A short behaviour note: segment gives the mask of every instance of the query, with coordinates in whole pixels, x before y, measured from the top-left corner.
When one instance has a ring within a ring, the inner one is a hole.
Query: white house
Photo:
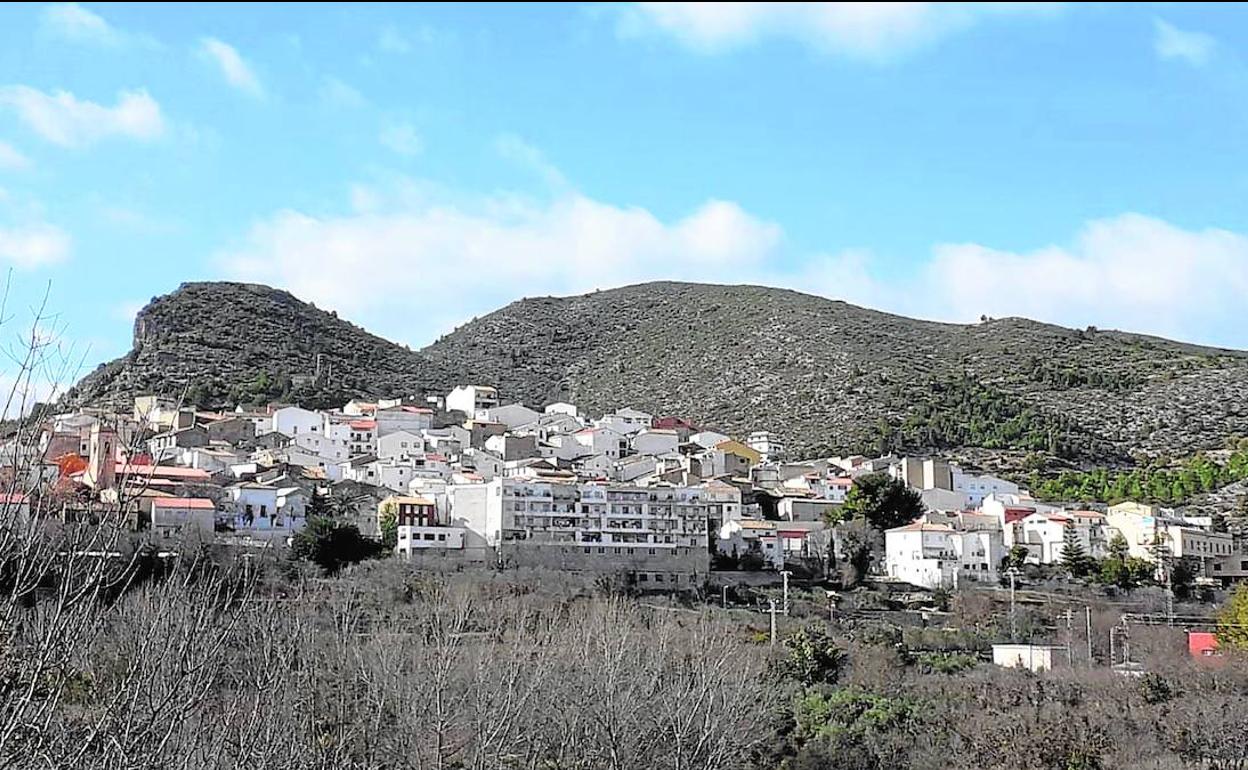
[[[954,466],[952,472],[952,490],[966,495],[967,504],[973,507],[978,506],[988,495],[1018,495],[1021,491],[1017,484],[994,476],[986,475],[975,475],[965,473]]]
[[[406,460],[417,455],[423,455],[425,451],[425,440],[420,434],[406,430],[399,430],[380,435],[377,441],[377,457],[382,460],[389,459]]]
[[[396,405],[384,408],[379,408],[373,413],[373,418],[376,423],[377,436],[380,438],[394,432],[404,431],[417,434],[421,431],[432,427],[433,411],[429,408],[406,405]]]
[[[479,411],[491,409],[498,405],[499,401],[497,389],[489,386],[471,385],[462,385],[454,388],[447,396],[445,400],[445,407],[447,411],[459,411],[470,417],[475,416]]]
[[[587,449],[592,454],[604,454],[616,461],[628,452],[629,442],[623,433],[609,427],[601,427],[585,428],[573,434],[573,439]]]
[[[932,589],[943,588],[956,588],[964,581],[995,583],[998,578],[998,566],[1005,553],[1001,533],[995,530],[959,531],[948,525],[919,521],[885,532],[886,564],[887,574],[896,579]]]
[[[544,413],[548,415],[557,414],[567,415],[574,418],[578,417],[578,409],[575,405],[564,402],[556,402],[545,406]]]
[[[295,406],[289,406],[276,410],[271,417],[271,430],[293,438],[303,433],[321,433],[324,420],[321,413]]]
[[[676,430],[666,429],[644,429],[632,435],[631,440],[631,445],[634,452],[639,454],[660,455],[675,450],[680,442]]]
[[[233,510],[229,523],[235,531],[259,538],[288,537],[302,528],[306,521],[305,515],[308,496],[297,487],[277,487],[252,483],[245,483],[228,488]]]
[[[1068,532],[1082,548],[1085,555],[1100,559],[1106,555],[1106,541],[1103,518],[1096,514],[1092,516],[1078,516],[1071,512],[1038,512],[1024,517],[1016,524],[1014,545],[1024,545],[1029,551],[1028,561],[1041,564],[1056,564],[1061,562]]]
[[[763,520],[738,519],[725,521],[721,524],[715,546],[719,553],[739,559],[747,555],[761,557],[765,568],[779,570],[784,568],[784,551],[781,545],[776,522]]]
[[[611,429],[623,435],[630,435],[651,427],[653,423],[653,415],[627,407],[604,415],[594,423],[600,427]]]
[[[767,431],[753,431],[748,437],[745,444],[763,456],[763,461],[774,461],[782,459],[786,452],[786,445],[777,434]]]
[[[535,422],[541,415],[536,411],[518,403],[514,403],[482,410],[475,415],[477,419],[489,422],[501,423],[511,430]]]
[[[197,498],[158,497],[152,500],[151,517],[151,529],[153,537],[157,542],[186,539],[196,539],[207,541],[213,539],[216,510],[215,505],[211,499]]]
[[[711,449],[722,443],[730,440],[730,437],[724,434],[712,431],[701,431],[690,435],[689,441],[706,449]]]

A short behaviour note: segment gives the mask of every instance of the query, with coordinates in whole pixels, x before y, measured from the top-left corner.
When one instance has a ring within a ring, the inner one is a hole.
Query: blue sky
[[[277,284],[397,341],[420,347],[460,323],[522,296],[569,293],[657,278],[786,286],[910,315],[956,321],[1018,314],[1069,325],[1125,328],[1215,344],[1248,348],[1248,142],[1248,9],[1183,4],[1135,6],[844,4],[757,5],[164,7],[97,4],[0,6],[0,265],[11,270],[9,338],[48,286],[55,318],[47,322],[90,366],[128,350],[134,310],[185,280],[242,279]]]

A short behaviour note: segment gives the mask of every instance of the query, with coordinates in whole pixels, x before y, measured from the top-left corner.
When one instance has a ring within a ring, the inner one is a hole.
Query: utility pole
[[[792,574],[793,573],[787,570],[782,570],[780,574],[781,574],[783,581],[783,614],[788,616],[790,612],[789,591],[789,579]]]
[[[1006,572],[1010,582],[1010,609],[1009,614],[1010,622],[1011,642],[1017,642],[1016,599],[1016,578],[1018,573],[1017,568],[1011,566]]]
[[[777,604],[775,599],[769,599],[770,625],[770,643],[773,648],[777,640]]]
[[[728,587],[726,583],[721,587],[721,605],[725,610],[727,607],[727,591]]]
[[[1075,612],[1074,608],[1067,608],[1067,625],[1068,647],[1068,660],[1071,668],[1074,669],[1075,659],[1075,655],[1073,650],[1075,643],[1074,622]]]
[[[1092,632],[1090,606],[1085,606],[1085,624],[1087,651],[1089,666],[1090,668],[1093,664]]]

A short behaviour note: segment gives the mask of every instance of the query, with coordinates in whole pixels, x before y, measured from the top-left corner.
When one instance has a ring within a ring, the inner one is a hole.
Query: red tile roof
[[[155,498],[152,502],[153,506],[173,508],[184,508],[202,510],[215,510],[215,505],[212,500],[201,498],[174,498],[165,497],[161,498]]]
[[[372,430],[376,428],[376,420],[354,420],[349,423],[349,427],[355,430]]]
[[[176,479],[192,481],[208,481],[212,476],[206,471],[198,469],[171,466],[131,463],[116,463],[114,472],[119,475],[136,476],[144,476],[152,478],[159,478]]]

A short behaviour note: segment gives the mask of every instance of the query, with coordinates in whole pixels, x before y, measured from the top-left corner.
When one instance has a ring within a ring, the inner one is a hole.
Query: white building
[[[999,666],[1009,668],[1023,668],[1033,672],[1052,670],[1055,666],[1062,667],[1068,660],[1067,648],[1049,645],[1025,644],[992,644],[993,662]]]
[[[470,417],[474,417],[479,411],[491,409],[499,405],[499,401],[497,389],[489,386],[471,385],[455,386],[445,399],[445,407],[447,411],[459,411]]]
[[[556,402],[546,406],[543,413],[548,415],[559,414],[569,416],[574,418],[578,417],[578,408],[572,404],[564,402]]]
[[[786,445],[777,434],[767,431],[753,431],[747,438],[745,444],[761,455],[765,463],[783,459],[786,453]]]
[[[376,432],[379,439],[391,433],[403,431],[417,434],[421,431],[432,427],[433,411],[429,408],[406,405],[397,405],[384,408],[378,408],[372,416],[376,424]]]
[[[170,540],[197,539],[205,542],[213,539],[216,513],[215,505],[212,500],[201,498],[185,498],[160,497],[152,499],[151,520],[151,529],[153,537],[158,543]]]
[[[1167,509],[1131,502],[1125,502],[1109,507],[1106,518],[1108,525],[1122,535],[1127,542],[1131,556],[1156,563],[1159,549],[1163,549],[1175,558],[1190,558],[1200,561],[1202,576],[1216,576],[1210,565],[1214,562],[1232,557],[1237,553],[1233,536],[1228,533],[1212,532],[1193,527]]]
[[[613,460],[617,460],[629,452],[629,442],[624,434],[610,427],[600,426],[582,429],[571,435],[573,440],[585,448],[587,454],[604,454]]]
[[[888,575],[899,580],[931,589],[944,588],[952,589],[967,581],[989,583],[998,581],[998,566],[1005,553],[1000,531],[990,530],[962,532],[948,525],[919,521],[885,532],[886,568]]]
[[[675,451],[680,442],[676,430],[666,429],[644,429],[633,434],[631,438],[631,445],[633,452],[640,454],[659,455]]]
[[[321,413],[294,406],[288,406],[277,410],[272,414],[270,430],[293,438],[304,433],[321,433],[324,420]]]
[[[540,417],[540,413],[521,404],[515,403],[481,410],[475,415],[476,419],[505,425],[510,431],[522,426],[533,423]]]
[[[397,430],[380,435],[377,441],[376,457],[383,460],[390,459],[405,461],[411,458],[425,453],[425,440],[420,434],[406,430]]]
[[[652,415],[628,407],[606,414],[594,423],[598,426],[610,429],[622,435],[631,435],[651,427],[654,419]]]
[[[973,507],[979,506],[984,499],[990,495],[1017,495],[1021,492],[1017,484],[994,476],[967,474],[954,466],[952,473],[952,485],[953,491],[962,493],[966,496],[967,504]]]
[[[709,568],[707,505],[700,487],[638,487],[618,484],[550,482],[507,478],[482,484],[449,487],[451,523],[478,534],[509,563],[570,569],[623,571],[646,583],[686,583]]]

